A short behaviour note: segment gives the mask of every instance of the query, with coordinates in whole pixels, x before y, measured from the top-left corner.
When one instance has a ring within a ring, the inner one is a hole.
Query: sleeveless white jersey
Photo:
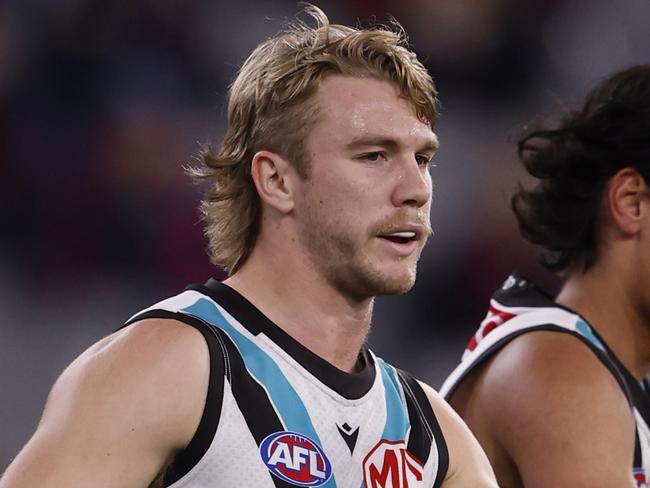
[[[486,317],[464,351],[461,362],[445,381],[440,392],[448,401],[456,389],[467,375],[517,336],[532,331],[540,330],[555,331],[574,335],[588,346],[612,373],[628,399],[635,419],[637,428],[634,464],[631,471],[638,488],[648,488],[650,481],[650,390],[647,379],[640,383],[628,372],[593,328],[579,315],[558,305],[532,283],[516,275],[511,275],[501,289],[494,294]]]
[[[210,381],[205,409],[196,435],[184,451],[176,457],[165,477],[165,486],[176,488],[245,488],[304,487],[349,488],[430,488],[442,485],[448,466],[447,448],[434,414],[423,390],[412,377],[382,361],[364,347],[360,354],[356,372],[350,374],[340,371],[299,344],[273,323],[236,291],[214,280],[202,285],[196,285],[133,316],[126,325],[150,317],[175,319],[197,328],[208,342],[211,364]]]

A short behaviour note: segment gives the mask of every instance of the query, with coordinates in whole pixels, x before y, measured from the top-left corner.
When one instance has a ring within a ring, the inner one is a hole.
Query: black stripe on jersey
[[[259,447],[264,439],[271,434],[286,430],[271,402],[265,390],[250,374],[237,347],[224,331],[214,326],[215,331],[219,336],[225,347],[227,361],[230,365],[231,371],[231,378],[230,383],[233,395],[250,431]],[[269,472],[276,488],[295,488],[295,485],[282,480]]]
[[[168,468],[165,478],[165,486],[169,486],[184,476],[198,462],[208,449],[214,437],[219,421],[223,399],[223,386],[224,376],[228,379],[235,400],[258,446],[266,436],[285,429],[262,386],[250,375],[236,346],[222,329],[196,318],[182,314],[165,311],[149,311],[136,317],[126,325],[147,318],[168,318],[182,321],[198,329],[205,337],[209,347],[211,362],[211,372],[210,385],[212,383],[214,363],[218,364],[220,383],[218,398],[210,398],[210,387],[203,416],[194,438],[185,450],[181,452]],[[276,488],[295,488],[295,486],[275,476],[269,470],[269,475],[272,479]],[[217,357],[222,360],[214,361]]]
[[[411,376],[402,370],[398,370],[398,376],[404,390],[411,427],[407,448],[420,462],[425,463],[429,457],[432,444],[435,443],[438,453],[438,468],[433,488],[439,488],[446,477],[449,464],[449,458],[448,449],[441,429],[433,411],[431,404],[420,384]]]
[[[643,389],[640,382],[639,382],[626,370],[624,369],[630,392],[632,404],[638,411],[649,426],[650,424],[650,397]],[[641,441],[638,429],[635,429],[635,436],[634,468],[639,468],[643,467],[643,459],[641,447]]]
[[[183,314],[160,310],[152,310],[139,315],[127,322],[124,327],[145,319],[154,318],[170,319],[182,322],[197,329],[203,336],[208,346],[210,361],[210,369],[209,382],[205,406],[199,425],[193,437],[185,449],[176,456],[166,470],[164,478],[165,482],[164,486],[169,486],[187,474],[198,462],[203,456],[209,447],[216,432],[220,417],[223,397],[224,379],[224,373],[227,369],[224,363],[225,359],[219,339],[215,334],[213,327],[198,319]]]
[[[607,355],[607,353],[599,348],[588,339],[577,332],[572,331],[553,324],[540,324],[540,325],[528,327],[514,332],[500,339],[489,347],[471,364],[455,382],[446,394],[445,399],[449,401],[460,384],[469,374],[477,369],[488,359],[494,354],[511,341],[523,334],[535,331],[548,331],[568,334],[578,339],[590,348],[601,362],[612,374],[618,383],[629,402],[631,403],[631,398],[630,393],[623,375]]]
[[[641,447],[641,442],[638,430],[635,430],[635,446],[633,464],[633,468],[643,468],[643,457]]]
[[[493,294],[492,298],[501,304],[507,307],[524,307],[529,308],[552,307],[560,307],[554,301],[551,295],[547,294],[539,288],[531,281],[522,276],[517,273],[512,273],[504,283],[504,287],[498,290]]]
[[[614,355],[613,358],[622,370],[628,386],[631,397],[631,402],[648,425],[650,425],[650,396],[644,389],[641,382],[637,381],[631,373],[626,369],[623,366],[617,358]],[[641,440],[639,436],[638,428],[635,432],[635,444],[634,467],[643,467],[643,461],[641,447]]]
[[[639,412],[646,421],[650,423],[650,394],[644,390],[643,384],[646,380],[639,381],[629,372],[603,340],[598,336],[608,352],[608,358],[620,372],[625,382],[631,403]]]
[[[607,344],[597,332],[598,331],[592,329],[597,338],[601,341],[607,352],[607,362],[603,361],[606,365],[611,364],[619,373],[625,384],[622,388],[628,398],[631,405],[636,408],[641,416],[645,419],[646,423],[650,423],[650,396],[643,390],[642,383],[637,380],[625,367]],[[635,431],[635,442],[634,467],[642,467],[643,463],[641,445],[638,428]]]
[[[359,399],[369,392],[374,382],[376,371],[372,357],[364,345],[361,350],[353,373],[348,373],[340,370],[314,353],[294,339],[274,323],[250,302],[235,290],[217,280],[211,279],[204,285],[191,285],[185,290],[195,290],[210,297],[226,310],[241,324],[254,335],[263,333],[267,336],[320,381],[343,397],[349,399]]]

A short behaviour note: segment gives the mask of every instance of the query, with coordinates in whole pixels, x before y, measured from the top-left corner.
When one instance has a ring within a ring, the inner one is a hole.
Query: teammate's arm
[[[503,448],[516,467],[526,488],[572,488],[583,486],[593,488],[631,487],[634,444],[634,424],[629,405],[620,387],[610,372],[582,342],[567,334],[540,331],[526,334],[515,339],[503,349],[488,366],[474,389],[475,403],[481,406],[482,426],[499,447]]]
[[[0,488],[32,488],[36,487],[59,488],[146,488],[174,453],[187,445],[193,436],[202,416],[209,380],[209,353],[204,339],[198,331],[172,320],[150,319],[133,325],[98,342],[76,359],[63,373],[52,388],[41,420],[34,435],[12,463],[0,481]]]
[[[442,488],[465,488],[469,487],[484,488],[498,488],[492,469],[485,454],[467,426],[451,407],[428,385],[420,383],[430,401],[447,444],[449,455],[449,465],[446,477],[442,484]]]

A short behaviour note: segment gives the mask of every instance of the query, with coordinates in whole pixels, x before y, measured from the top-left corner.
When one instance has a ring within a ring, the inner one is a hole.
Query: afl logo
[[[279,478],[295,485],[305,487],[315,487],[320,486],[327,482],[332,474],[331,465],[321,448],[313,441],[304,435],[288,431],[280,431],[267,436],[260,445],[260,455],[270,472]]]

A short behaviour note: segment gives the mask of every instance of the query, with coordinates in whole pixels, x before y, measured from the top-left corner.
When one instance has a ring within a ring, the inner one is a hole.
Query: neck
[[[630,287],[626,286],[625,273],[616,273],[604,266],[596,265],[585,272],[577,272],[570,275],[556,299],[557,303],[572,309],[584,317],[599,333],[628,371],[640,380],[650,372],[650,323],[642,308],[638,306],[629,291]]]
[[[234,274],[224,282],[244,296],[277,325],[304,346],[339,369],[348,372],[353,371],[361,348],[367,336],[372,316],[373,297],[357,300],[346,296],[332,286],[305,260],[300,258],[301,254],[285,249],[278,249],[272,245],[263,250],[264,242],[258,242],[255,249],[245,264]]]

